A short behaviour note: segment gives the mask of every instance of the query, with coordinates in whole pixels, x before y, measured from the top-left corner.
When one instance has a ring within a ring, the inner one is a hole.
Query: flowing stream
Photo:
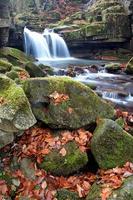
[[[83,73],[78,73],[74,78],[75,80],[80,81],[86,84],[89,84],[95,86],[95,90],[102,98],[113,102],[116,106],[125,108],[129,108],[129,110],[133,110],[133,78],[132,76],[117,74],[111,74],[106,72],[102,66],[107,63],[107,61],[91,60],[87,60],[70,57],[69,51],[65,42],[63,38],[56,33],[49,29],[45,29],[43,33],[39,33],[31,31],[25,27],[24,31],[25,45],[25,51],[28,55],[32,55],[38,60],[37,63],[42,63],[53,67],[56,75],[66,75],[66,73],[68,66],[74,67],[77,66],[83,68],[80,66],[90,66],[95,65],[99,66],[98,71],[93,73],[88,67]],[[62,70],[63,74],[59,72]]]

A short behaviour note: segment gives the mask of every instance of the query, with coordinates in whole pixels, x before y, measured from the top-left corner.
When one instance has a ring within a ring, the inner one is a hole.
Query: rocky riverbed
[[[0,175],[0,198],[20,200],[20,199],[51,200],[81,199],[90,200],[111,200],[118,199],[125,200],[125,198],[131,200],[133,197],[132,188],[133,176],[133,117],[132,112],[122,111],[118,109],[114,109],[113,105],[99,97],[94,90],[98,90],[99,85],[85,84],[75,80],[87,72],[86,80],[91,77],[97,76],[100,70],[106,70],[115,74],[109,77],[121,85],[123,80],[125,85],[127,79],[132,86],[132,59],[123,68],[120,63],[114,63],[108,64],[108,62],[87,65],[75,65],[56,70],[43,64],[37,65],[34,59],[27,56],[19,50],[5,47],[0,50],[0,120],[0,132],[1,136],[0,145],[1,150],[0,159],[1,172]],[[105,88],[103,79],[100,87]],[[57,74],[64,75],[66,76],[57,76]],[[98,76],[101,80],[103,76]]]

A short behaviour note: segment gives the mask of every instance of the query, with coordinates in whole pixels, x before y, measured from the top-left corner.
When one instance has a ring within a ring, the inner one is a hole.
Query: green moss
[[[30,57],[29,57],[23,52],[17,49],[8,47],[3,47],[5,48],[1,48],[0,51],[0,57],[4,57],[6,58],[14,65],[22,64],[26,62],[33,61],[34,61],[34,59]]]
[[[91,188],[89,193],[88,194],[86,198],[86,200],[101,200],[101,198],[102,186],[100,184],[94,183]]]
[[[106,169],[124,165],[127,161],[133,162],[133,137],[121,128],[118,124],[111,120],[107,119],[100,121],[94,133],[91,144],[91,149],[94,156],[97,162],[101,168]]]
[[[6,77],[7,76],[13,80],[16,80],[14,79],[19,78],[18,73],[16,71],[12,70],[11,71],[6,73]]]
[[[63,189],[59,189],[58,191],[57,189],[57,192],[56,196],[57,200],[81,200],[81,198],[79,198],[78,194],[74,192],[68,191],[70,190]]]
[[[132,57],[127,64],[126,69],[126,73],[131,74],[133,74],[133,57]]]
[[[1,129],[7,131],[11,132],[12,128],[15,133],[16,131],[16,129],[23,130],[24,130],[34,124],[36,121],[33,115],[31,110],[30,105],[24,93],[23,89],[19,86],[17,86],[15,82],[7,77],[8,76],[0,75],[0,86],[1,84],[0,91],[0,96],[3,100],[3,102],[0,106],[0,119],[2,120],[0,126]]]
[[[66,151],[66,155],[64,156],[62,156],[59,152],[59,150],[53,150],[52,152],[45,156],[43,161],[40,167],[49,172],[55,175],[61,176],[62,175],[66,176],[78,171],[87,164],[88,161],[87,154],[80,151],[80,150],[76,144],[75,142],[68,142],[64,147]]]
[[[110,63],[106,65],[105,64],[105,69],[109,72],[114,73],[112,72],[116,72],[120,70],[121,70],[121,68],[120,63]]]
[[[4,73],[11,70],[12,66],[12,64],[7,61],[3,59],[0,59],[0,73]]]
[[[62,78],[58,77],[48,77],[46,78],[35,78],[29,79],[24,82],[24,90],[31,103],[33,106],[33,111],[36,117],[40,120],[47,124],[51,127],[56,128],[69,128],[73,129],[85,126],[95,122],[97,117],[102,117],[106,116],[108,117],[112,117],[114,112],[113,108],[99,97],[88,87],[81,83],[69,78],[63,77]],[[49,96],[55,92],[56,90],[60,94],[64,94],[70,98],[56,105],[50,100]],[[72,113],[68,113],[70,108],[72,108]]]

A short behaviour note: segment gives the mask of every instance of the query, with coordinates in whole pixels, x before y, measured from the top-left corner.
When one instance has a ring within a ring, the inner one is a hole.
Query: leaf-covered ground
[[[67,152],[64,145],[71,141],[75,141],[79,147],[81,151],[86,152],[90,154],[90,144],[93,133],[84,129],[80,129],[75,131],[69,131],[67,130],[58,132],[43,127],[38,124],[37,126],[33,127],[28,130],[19,138],[11,145],[5,147],[2,151],[4,155],[1,159],[0,165],[5,170],[0,172],[0,200],[4,199],[5,196],[13,196],[13,199],[18,200],[20,196],[25,196],[31,199],[36,200],[56,200],[56,193],[57,189],[63,188],[72,191],[77,192],[80,198],[86,197],[93,183],[96,181],[100,184],[102,184],[102,190],[101,194],[102,200],[107,200],[113,189],[119,188],[122,184],[124,179],[129,176],[133,175],[133,163],[128,162],[121,168],[117,167],[113,169],[107,170],[102,170],[97,168],[94,172],[87,170],[86,169],[80,173],[67,177],[60,177],[54,176],[48,173],[44,170],[38,168],[38,164],[40,164],[45,155],[47,155],[50,151],[54,149],[58,149],[60,153],[60,156],[65,156]],[[24,158],[30,158],[32,161],[28,168],[33,169],[35,178],[31,179],[26,177],[22,170],[13,168],[11,171],[11,162],[13,158],[17,158],[18,164]],[[131,129],[133,122],[133,118],[132,114],[118,110],[116,112],[117,118],[121,116],[124,121],[124,128],[129,131]],[[10,177],[12,177],[13,181],[10,181]]]

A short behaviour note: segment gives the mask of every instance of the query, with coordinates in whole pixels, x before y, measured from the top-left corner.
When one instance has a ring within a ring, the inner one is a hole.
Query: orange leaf
[[[67,153],[65,148],[62,148],[59,153],[64,157],[65,155],[66,157],[66,153]]]

